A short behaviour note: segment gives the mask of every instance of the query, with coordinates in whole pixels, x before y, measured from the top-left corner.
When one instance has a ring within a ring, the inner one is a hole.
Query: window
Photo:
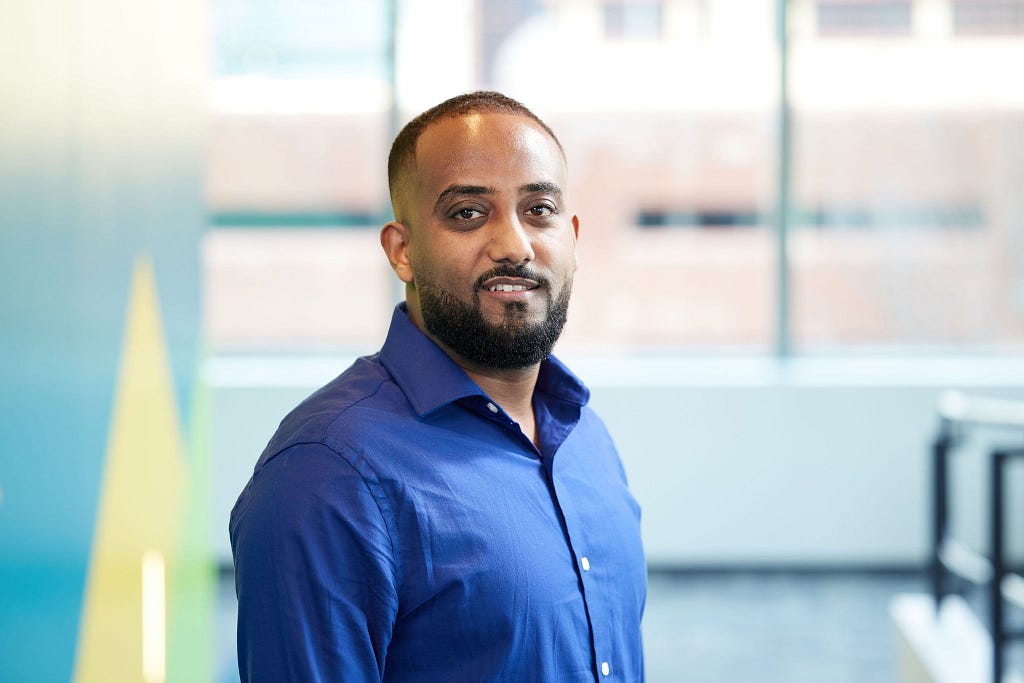
[[[912,31],[911,2],[818,0],[794,9],[790,35],[791,183],[788,251],[780,256],[777,232],[779,69],[774,0],[680,0],[676,2],[405,0],[392,24],[378,3],[345,0],[346,11],[321,2],[298,12],[314,23],[311,48],[299,28],[270,32],[273,21],[299,21],[274,1],[217,0],[220,65],[212,89],[207,191],[214,230],[207,241],[206,323],[215,350],[374,350],[401,290],[376,245],[377,228],[388,216],[385,160],[394,125],[453,94],[483,87],[498,89],[528,104],[557,131],[568,154],[572,195],[581,217],[580,268],[562,348],[589,352],[708,351],[767,353],[780,345],[803,351],[911,348],[1021,349],[1024,345],[1024,156],[1024,92],[1016,86],[1024,56],[1023,34],[946,41]],[[1011,25],[1021,3],[957,1],[945,18],[969,24],[966,13],[1001,7],[988,26]],[[247,59],[245,45],[274,45],[274,60]],[[782,271],[790,273],[788,298],[782,299]],[[400,49],[390,62],[391,30]]]
[[[373,348],[386,330],[393,293],[389,268],[380,256],[375,237],[387,208],[386,159],[391,136],[391,22],[387,4],[360,0],[214,0],[211,5],[214,73],[209,89],[206,177],[206,197],[211,229],[204,242],[204,325],[214,351],[278,351]]]
[[[387,78],[385,55],[389,29],[386,3],[372,3],[359,0],[305,0],[301,3],[282,0],[213,0],[210,5],[213,30],[213,72],[219,76],[250,74],[305,77],[335,75],[383,79]]]
[[[613,0],[604,2],[603,8],[604,30],[606,37],[613,39],[657,39],[661,37],[663,8],[661,2],[657,0]]]
[[[981,35],[1020,34],[1024,33],[1024,0],[953,0],[953,12],[954,32],[958,35]]]
[[[518,26],[539,13],[542,9],[540,0],[480,0],[479,6],[481,29],[478,44],[479,80],[488,87],[494,86],[495,78],[495,60],[501,49],[503,42]]]
[[[819,35],[828,36],[880,36],[905,35],[909,33],[911,28],[911,2],[906,0],[817,0],[817,19]]]
[[[834,40],[799,34],[793,38],[793,79],[792,220],[789,249],[792,348],[799,350],[860,349],[994,349],[1013,347],[1024,342],[1024,232],[1017,189],[1024,180],[1024,149],[1016,142],[1024,132],[1024,99],[1019,94],[1015,64],[1024,63],[1024,40],[999,38],[999,50],[987,41],[937,41],[931,36],[906,35],[887,42],[881,49],[873,36],[849,37],[848,49],[836,50]]]

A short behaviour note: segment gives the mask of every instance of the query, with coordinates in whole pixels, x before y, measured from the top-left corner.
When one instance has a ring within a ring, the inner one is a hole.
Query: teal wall
[[[133,260],[138,254],[152,255],[180,413],[187,418],[196,375],[199,321],[198,243],[203,227],[201,188],[202,135],[201,100],[206,63],[201,4],[192,0],[165,4],[153,0],[36,0],[0,6],[0,273],[0,550],[0,681],[65,681],[71,679],[82,598],[109,429]]]

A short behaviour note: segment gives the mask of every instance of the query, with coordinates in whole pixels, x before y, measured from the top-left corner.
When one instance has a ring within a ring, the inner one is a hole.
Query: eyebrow
[[[561,198],[562,192],[561,188],[553,182],[539,182],[524,185],[519,188],[521,194],[534,193],[549,193]]]
[[[494,189],[486,186],[468,185],[451,185],[444,189],[440,194],[435,202],[435,207],[441,204],[443,201],[452,196],[463,195],[477,196],[494,194]]]
[[[450,185],[442,191],[435,202],[435,208],[451,196],[478,196],[495,194],[494,188],[485,186],[473,185]],[[520,186],[519,190],[520,194],[549,193],[561,199],[562,193],[561,188],[553,182],[543,181]]]

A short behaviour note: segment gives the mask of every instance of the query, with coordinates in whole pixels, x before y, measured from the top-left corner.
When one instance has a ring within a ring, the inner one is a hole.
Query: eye
[[[546,204],[538,204],[530,207],[527,211],[528,214],[534,217],[546,217],[555,214],[555,208]]]
[[[453,212],[451,217],[457,220],[464,221],[468,221],[483,216],[483,212],[475,208],[469,207],[463,207]]]

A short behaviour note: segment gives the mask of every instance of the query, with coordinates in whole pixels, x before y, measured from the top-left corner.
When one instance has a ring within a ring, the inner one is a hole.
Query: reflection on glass
[[[521,100],[553,125],[568,152],[575,209],[581,216],[581,262],[564,347],[612,352],[636,347],[770,349],[774,330],[772,213],[776,44],[773,37],[773,2],[681,1],[610,2],[445,0],[401,3],[397,19],[396,92],[399,122],[457,92],[493,87]],[[361,108],[335,88],[311,88],[304,110],[281,111],[298,100],[290,95],[241,113],[236,96],[219,99],[214,115],[208,181],[216,222],[239,240],[241,227],[317,228],[298,240],[322,256],[312,264],[281,256],[289,251],[265,233],[252,232],[252,249],[275,242],[252,260],[250,275],[236,271],[229,277],[219,254],[237,263],[240,249],[217,249],[221,237],[211,236],[207,253],[207,325],[220,349],[356,347],[371,349],[380,343],[386,318],[367,317],[364,297],[345,297],[345,291],[378,291],[393,301],[394,282],[378,249],[351,230],[328,237],[322,227],[363,226],[372,233],[387,214],[383,167],[390,138],[381,127],[387,103]],[[289,301],[309,301],[309,310],[334,310],[337,330],[324,329],[310,314],[293,315],[306,306],[254,306],[245,301],[267,301],[260,279],[282,284],[274,290]],[[332,286],[316,288],[296,268],[319,268]],[[341,261],[349,266],[336,277],[358,272],[361,278],[336,282],[326,274]],[[349,78],[350,65],[339,60],[333,76]],[[223,76],[215,90],[226,94]]]
[[[387,7],[347,1],[343,8],[316,2],[296,13],[277,3],[218,0],[217,77],[212,85],[208,191],[213,224],[239,238],[254,227],[252,245],[277,243],[262,231],[269,227],[311,233],[301,238],[329,264],[344,262],[355,276],[335,283],[326,264],[321,288],[294,273],[301,259],[286,260],[276,246],[251,263],[283,284],[279,296],[309,302],[309,311],[330,308],[340,320],[368,321],[366,312],[337,291],[377,291],[374,306],[395,300],[397,287],[368,235],[389,215],[384,167],[394,104],[398,122],[455,93],[484,87],[501,90],[527,103],[554,126],[568,152],[575,205],[581,216],[580,269],[564,347],[595,351],[656,349],[769,351],[780,334],[791,334],[794,349],[971,345],[1006,349],[1024,342],[1024,209],[1016,191],[1024,174],[1020,143],[1024,97],[1014,65],[1024,63],[1024,3],[1020,0],[793,0],[789,3],[793,124],[790,267],[792,330],[777,330],[776,172],[779,65],[773,1],[718,0],[518,0],[408,0],[397,5],[394,92],[389,81]],[[208,261],[208,322],[216,349],[375,348],[387,320],[329,330],[312,322],[312,314],[255,306],[260,270],[230,278],[216,260]]]
[[[883,3],[820,1],[804,9],[817,12],[817,23],[800,13],[801,3],[794,3],[797,21],[792,35],[794,126],[794,231],[790,253],[793,276],[794,345],[805,350],[845,346],[1006,348],[1024,342],[1024,222],[1018,189],[1024,179],[1024,98],[1008,65],[1024,60],[1024,32],[985,38],[996,22],[1010,34],[1016,3],[968,2]],[[905,35],[896,35],[881,21],[902,4],[912,7]],[[823,25],[826,17],[832,22],[849,21],[848,30]],[[870,31],[860,19],[870,15],[878,20]]]

